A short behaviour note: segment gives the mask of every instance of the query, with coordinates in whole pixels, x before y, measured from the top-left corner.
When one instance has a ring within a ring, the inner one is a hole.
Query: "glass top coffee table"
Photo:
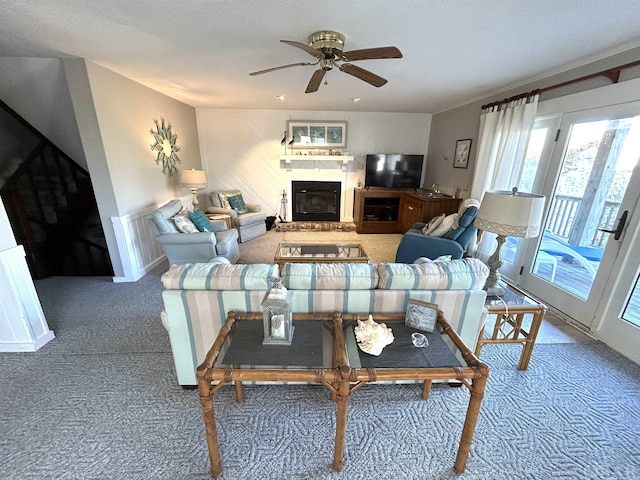
[[[359,243],[324,243],[320,242],[306,243],[299,243],[289,242],[279,244],[274,257],[274,263],[278,264],[281,269],[285,263],[338,263],[342,262],[359,263],[369,263],[370,260],[363,248]]]
[[[471,392],[454,467],[457,473],[464,472],[489,371],[488,366],[480,362],[440,313],[437,319],[438,331],[427,335],[429,345],[425,348],[416,348],[410,340],[414,330],[404,325],[405,314],[372,314],[376,322],[385,322],[393,331],[395,339],[378,357],[363,353],[356,344],[353,328],[358,318],[366,319],[367,315],[332,313],[293,314],[295,332],[291,346],[263,345],[262,314],[230,312],[206,358],[197,370],[198,384],[208,446],[212,477],[221,476],[222,468],[213,400],[213,395],[226,384],[233,383],[237,401],[242,402],[244,398],[243,382],[257,381],[304,382],[320,384],[327,388],[337,405],[333,469],[339,472],[342,468],[347,418],[348,402],[353,393],[369,382],[403,380],[423,381],[421,398],[427,400],[433,380],[456,380]],[[449,337],[467,364],[462,365],[444,341],[444,337]]]

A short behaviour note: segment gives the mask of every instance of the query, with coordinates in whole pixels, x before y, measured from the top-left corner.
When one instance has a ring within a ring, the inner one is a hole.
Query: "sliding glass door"
[[[523,258],[523,271],[518,283],[524,288],[572,318],[590,328],[595,329],[596,311],[606,304],[603,292],[629,297],[629,285],[618,285],[615,292],[608,288],[620,272],[613,269],[621,257],[621,252],[629,251],[631,239],[630,225],[637,225],[635,209],[640,195],[640,175],[637,166],[640,155],[640,101],[613,106],[563,115],[558,138],[547,138],[554,146],[548,164],[538,168],[537,180],[543,182],[540,190],[547,198],[545,227],[542,235],[528,245],[523,254],[522,249],[515,249]]]

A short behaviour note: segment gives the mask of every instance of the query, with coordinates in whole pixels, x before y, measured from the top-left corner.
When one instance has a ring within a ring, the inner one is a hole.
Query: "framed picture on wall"
[[[456,141],[456,147],[453,168],[468,168],[468,163],[469,158],[471,143],[472,139],[465,139]]]
[[[293,140],[292,148],[299,149],[310,148],[314,149],[319,148],[345,148],[347,144],[347,122],[333,121],[313,121],[291,120],[287,122],[287,130],[288,138]]]

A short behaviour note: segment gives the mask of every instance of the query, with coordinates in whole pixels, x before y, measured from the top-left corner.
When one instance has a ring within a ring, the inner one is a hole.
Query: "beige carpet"
[[[248,264],[263,263],[273,263],[277,245],[284,242],[337,242],[344,241],[360,243],[364,250],[374,263],[385,262],[394,262],[396,251],[402,235],[400,234],[359,234],[355,232],[341,232],[325,231],[315,232],[305,231],[301,232],[295,231],[279,232],[273,229],[263,236],[247,242],[240,244],[240,259],[238,263]]]

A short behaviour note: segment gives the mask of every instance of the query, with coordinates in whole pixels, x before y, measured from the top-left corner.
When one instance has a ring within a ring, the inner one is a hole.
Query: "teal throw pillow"
[[[245,203],[241,194],[237,194],[229,197],[227,199],[232,209],[236,210],[238,214],[243,214],[248,213],[248,209],[245,204]]]
[[[210,231],[209,232],[213,231],[211,223],[203,211],[199,209],[195,209],[194,211],[189,214],[189,218],[195,225],[200,232]]]

